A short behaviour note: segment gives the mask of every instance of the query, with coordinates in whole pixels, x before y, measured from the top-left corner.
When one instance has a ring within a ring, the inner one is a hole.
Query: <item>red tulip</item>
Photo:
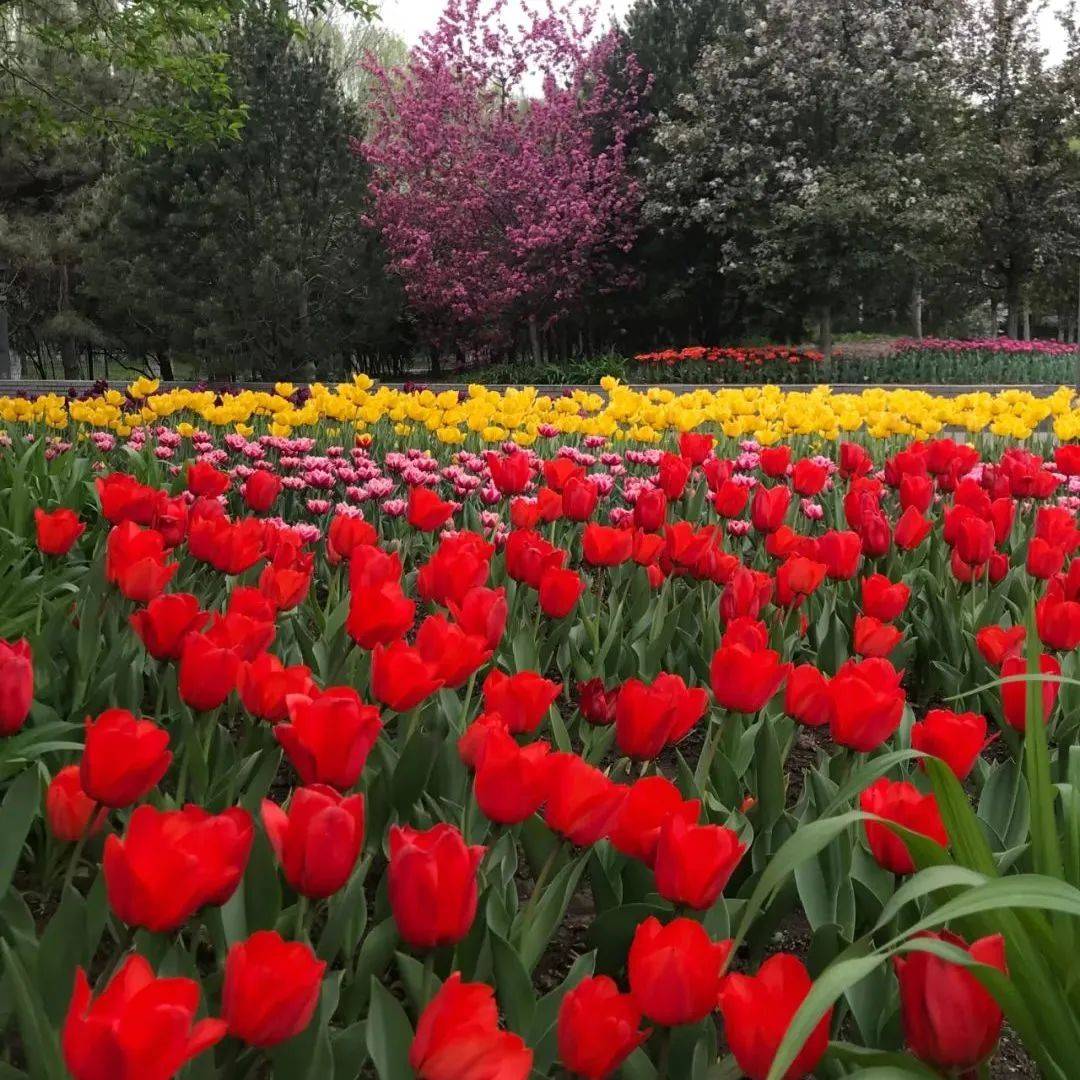
[[[716,1006],[722,970],[732,946],[732,941],[713,943],[700,923],[687,918],[676,918],[663,927],[655,917],[651,916],[638,925],[629,952],[627,966],[631,993],[644,1014],[656,1023],[667,1026],[695,1023],[705,1018]]]
[[[1026,716],[1028,680],[1003,683],[1000,687],[1004,720],[1022,734],[1026,729]],[[1060,687],[1059,683],[1047,680],[1039,682],[1044,722],[1048,721],[1056,702]],[[1002,678],[1025,676],[1028,670],[1026,659],[1022,656],[1008,656],[1002,663],[1000,671]],[[1061,675],[1061,665],[1052,655],[1041,654],[1039,660],[1040,672],[1044,675]]]
[[[890,526],[884,514],[875,511],[867,514],[858,530],[864,553],[868,558],[875,558],[883,556],[889,552],[892,540]]]
[[[418,650],[399,640],[387,645],[377,645],[372,653],[371,674],[371,693],[382,704],[399,713],[407,712],[425,700],[442,685],[434,665],[425,660]]]
[[[667,498],[663,491],[655,489],[642,488],[639,493],[634,503],[633,513],[635,526],[648,532],[658,532],[663,526],[667,516]]]
[[[240,610],[229,610],[224,615],[216,614],[211,617],[211,624],[203,635],[190,635],[185,650],[192,637],[202,637],[213,646],[233,653],[238,661],[253,661],[272,644],[276,631],[272,618],[266,619],[246,614]],[[182,667],[184,654],[182,650],[181,661]]]
[[[791,481],[793,490],[801,496],[810,497],[818,495],[823,489],[828,478],[828,473],[825,467],[817,462],[810,459],[801,459],[793,465]]]
[[[50,513],[35,507],[36,542],[39,549],[43,554],[57,557],[66,555],[85,530],[85,524],[81,523],[76,512],[63,507]]]
[[[288,713],[287,700],[290,695],[315,696],[317,690],[308,667],[301,665],[285,667],[274,654],[264,652],[253,661],[242,663],[238,669],[237,687],[243,707],[254,717],[276,724],[285,719]]]
[[[841,475],[846,479],[863,476],[873,470],[873,459],[865,448],[857,444],[849,442],[841,442],[839,453],[839,466]]]
[[[984,716],[972,712],[958,713],[944,709],[935,709],[927,712],[923,720],[913,724],[911,732],[911,743],[913,748],[941,759],[961,781],[967,778],[982,750],[987,744],[987,723]]]
[[[550,618],[561,619],[569,615],[576,606],[579,599],[586,589],[586,584],[577,572],[569,569],[553,568],[545,571],[540,581],[539,602],[542,611]]]
[[[681,498],[685,490],[692,469],[691,464],[680,456],[665,452],[661,457],[656,482],[657,486],[661,489],[669,500],[677,500]]]
[[[862,552],[862,543],[858,534],[852,531],[843,531],[829,530],[818,539],[817,557],[826,567],[826,573],[830,580],[848,580],[855,576],[858,568]]]
[[[275,725],[274,733],[304,785],[324,784],[343,791],[356,784],[367,758],[382,728],[378,708],[364,704],[353,687],[329,687],[314,698],[291,695],[287,702],[288,722]]]
[[[900,517],[897,523],[894,536],[897,546],[902,550],[912,550],[920,545],[924,541],[931,530],[931,523],[913,507],[909,507]]]
[[[857,615],[855,621],[853,651],[863,658],[887,658],[904,638],[901,631],[875,618],[865,615]]]
[[[712,658],[710,672],[713,694],[718,705],[731,711],[750,713],[758,712],[779,690],[791,669],[791,664],[781,662],[776,651],[765,649],[753,652],[742,645],[721,645]]]
[[[171,1080],[186,1064],[221,1040],[227,1031],[225,1022],[215,1019],[195,1020],[200,994],[199,982],[185,978],[156,978],[146,958],[133,953],[126,958],[98,997],[94,1000],[84,968],[76,969],[74,989],[64,1025],[62,1039],[64,1061],[74,1080]]]
[[[615,722],[618,691],[608,691],[605,687],[603,679],[595,678],[577,684],[575,688],[579,710],[583,718],[592,725],[604,726]]]
[[[1054,447],[1054,462],[1058,471],[1068,476],[1080,475],[1080,445],[1074,444],[1067,444]]]
[[[953,508],[946,513],[946,540],[952,535],[952,543],[959,558],[970,566],[980,566],[988,561],[995,542],[993,524],[978,517],[970,510],[962,506]]]
[[[769,533],[778,529],[784,522],[790,502],[791,494],[790,489],[782,485],[770,488],[760,485],[755,488],[751,506],[751,520],[754,527],[758,532]]]
[[[348,881],[363,847],[365,815],[363,797],[359,794],[343,797],[331,788],[321,785],[297,788],[293,793],[288,811],[266,799],[262,805],[262,821],[271,846],[289,884],[296,892],[311,899],[322,899],[335,893]]]
[[[468,591],[486,584],[490,571],[490,561],[494,551],[494,547],[475,532],[462,531],[442,540],[427,562],[421,567],[417,577],[417,591],[420,597],[448,607],[453,603],[460,603]]]
[[[791,463],[791,447],[784,445],[763,448],[759,455],[761,471],[768,477],[777,478],[785,476]]]
[[[882,776],[860,794],[860,807],[863,811],[900,825],[911,831],[928,837],[944,847],[948,845],[948,836],[933,794],[922,795],[914,785],[905,781],[893,782]],[[896,874],[909,874],[915,870],[915,864],[904,841],[887,826],[878,822],[866,821],[865,826],[867,841],[875,860],[884,868]]]
[[[819,587],[825,577],[827,568],[825,564],[799,555],[791,555],[778,569],[776,575],[776,587],[777,603],[786,607],[797,606]]]
[[[549,488],[557,492],[561,493],[566,483],[571,477],[584,475],[584,468],[569,458],[565,457],[558,457],[543,462],[543,469],[545,482]]]
[[[697,823],[701,803],[697,800],[684,801],[677,787],[664,777],[653,776],[640,779],[631,785],[621,804],[610,830],[609,837],[613,846],[627,856],[638,859],[651,867],[654,863],[662,825],[676,815],[689,825]]]
[[[768,648],[769,640],[768,629],[763,621],[746,616],[738,616],[728,622],[724,630],[721,641],[722,645],[742,645],[752,652],[756,652]]]
[[[504,588],[493,589],[480,586],[471,588],[464,593],[459,601],[449,601],[449,608],[455,621],[467,634],[481,638],[490,650],[496,648],[502,639],[508,615],[508,606]]]
[[[265,469],[256,469],[247,479],[242,490],[244,501],[253,512],[264,513],[270,510],[279,495],[282,488],[282,481],[277,475]]]
[[[719,994],[719,1008],[723,1017],[725,1037],[742,1073],[751,1080],[766,1080],[780,1045],[792,1020],[810,991],[813,982],[803,963],[793,955],[778,952],[764,962],[755,976],[732,974],[723,979]],[[828,1047],[831,1007],[818,1023],[783,1076],[785,1080],[795,1080],[813,1073]]]
[[[222,1016],[230,1035],[249,1045],[264,1048],[275,1046],[301,1033],[309,1024],[318,1003],[325,963],[319,960],[306,942],[287,942],[275,931],[258,931],[244,941],[235,943],[229,950],[226,962],[222,998]]]
[[[236,685],[240,662],[238,655],[230,648],[222,647],[204,634],[189,633],[183,643],[178,676],[180,697],[192,708],[198,711],[209,711],[222,705]]]
[[[674,813],[661,825],[654,867],[657,889],[660,895],[676,904],[705,911],[716,902],[746,850],[735,832],[722,826],[690,824]]]
[[[232,576],[239,575],[254,566],[264,555],[264,525],[260,519],[249,517],[233,522],[221,517],[195,519],[189,528],[188,547],[190,554],[201,561],[208,563],[221,573]]]
[[[454,971],[422,1013],[409,1052],[409,1064],[419,1080],[527,1080],[532,1069],[533,1055],[519,1035],[498,1029],[498,1013],[493,989],[484,983],[463,983],[460,972]]]
[[[138,719],[125,709],[108,709],[95,720],[87,718],[85,724],[85,746],[80,765],[80,781],[83,789],[90,798],[106,807],[121,808],[132,805],[154,788],[165,774],[172,760],[168,733],[151,720]]]
[[[80,780],[80,771],[78,765],[69,765],[59,770],[52,779],[46,792],[46,818],[51,834],[62,842],[76,842],[86,835],[94,835],[101,832],[107,819],[108,808],[98,809],[98,803],[84,792]],[[91,817],[94,817],[94,825],[90,826]]]
[[[545,809],[545,823],[553,830],[580,847],[590,846],[608,835],[627,792],[626,788],[616,784],[603,773],[573,753],[561,752],[550,755],[548,762],[548,796]]]
[[[740,516],[749,501],[750,491],[747,485],[733,480],[726,480],[715,492],[712,500],[714,508],[721,517],[728,518],[734,518]]]
[[[389,836],[390,854],[388,876],[388,893],[392,911],[400,936],[413,948],[428,948],[455,944],[466,936],[475,917],[478,900],[477,871],[486,849],[481,846],[467,846],[460,832],[452,826],[441,823],[423,832],[408,827],[392,826]]]
[[[189,465],[187,472],[187,488],[196,496],[215,498],[227,491],[230,484],[230,478],[228,474],[217,469],[207,461],[199,460]]]
[[[1025,566],[1031,576],[1040,579],[1046,580],[1061,572],[1065,559],[1065,551],[1060,547],[1049,543],[1036,535],[1031,541],[1028,547]]]
[[[489,452],[485,456],[493,483],[500,493],[507,496],[519,494],[527,489],[531,479],[531,462],[527,453],[516,451],[509,454],[501,455]]]
[[[489,820],[505,825],[520,823],[535,814],[547,795],[547,758],[550,748],[546,742],[533,742],[521,748],[505,728],[490,730],[479,752],[474,791],[479,809]]]
[[[277,557],[262,570],[258,582],[259,591],[265,596],[277,612],[285,612],[296,608],[306,597],[310,588],[313,572],[313,557],[309,554],[298,560],[286,561]]]
[[[484,639],[466,633],[460,626],[451,623],[442,615],[433,615],[424,620],[416,634],[415,647],[440,681],[448,688],[455,689],[463,686],[474,673],[491,658],[491,652]]]
[[[179,568],[179,564],[166,562],[164,537],[155,530],[141,528],[129,520],[113,527],[108,536],[105,568],[107,579],[118,587],[125,597],[136,602],[145,604],[161,593]]]
[[[1060,506],[1041,506],[1036,513],[1035,536],[1044,540],[1049,544],[1060,548],[1070,555],[1080,544],[1080,530],[1077,526],[1075,512]]]
[[[500,713],[512,734],[531,733],[538,728],[562,690],[562,686],[529,670],[510,675],[493,668],[483,683],[483,698],[486,710]]]
[[[194,595],[186,593],[161,594],[152,599],[146,607],[135,612],[130,619],[131,624],[150,655],[159,660],[175,660],[179,658],[186,636],[191,632],[201,630],[210,614],[201,609],[198,600]]]
[[[1008,628],[993,626],[981,628],[975,635],[976,645],[986,661],[992,667],[999,668],[1007,657],[1021,655],[1027,631],[1022,624]]]
[[[650,686],[637,679],[628,679],[619,690],[616,706],[616,744],[623,755],[644,760],[655,758],[666,745],[673,745],[685,737],[704,715],[708,705],[707,692],[700,688],[688,688],[680,676],[662,672]]]
[[[820,727],[829,723],[832,715],[832,700],[829,690],[829,681],[824,674],[810,663],[794,666],[788,676],[785,689],[784,713],[808,727]]]
[[[432,491],[426,487],[412,486],[409,490],[407,514],[408,523],[414,528],[422,531],[433,532],[441,528],[452,517],[454,510],[453,504],[442,500]]]
[[[1080,645],[1080,602],[1061,600],[1048,596],[1036,604],[1036,625],[1040,640],[1049,648],[1062,651],[1069,651]]]
[[[679,455],[694,465],[700,465],[704,463],[711,453],[716,440],[714,435],[706,433],[685,432],[680,434],[678,443],[679,447]]]
[[[884,574],[875,574],[863,579],[861,585],[862,607],[865,614],[883,622],[891,622],[902,614],[910,597],[910,588],[904,583],[892,583]]]
[[[769,575],[739,565],[733,571],[729,580],[725,586],[720,599],[720,613],[723,620],[728,622],[739,616],[748,616],[757,618],[771,597],[773,590],[773,581]]]
[[[33,662],[30,646],[26,639],[20,639],[13,644],[0,639],[0,736],[10,736],[19,731],[28,717],[33,700],[34,686]]]
[[[555,547],[540,535],[528,530],[518,530],[511,533],[504,550],[504,555],[507,574],[514,580],[523,582],[538,590],[543,573],[551,567],[562,567],[568,555],[564,550]],[[600,527],[590,523],[585,530],[586,537],[594,529]]]
[[[830,730],[834,742],[859,752],[868,752],[878,747],[897,731],[902,717],[907,694],[900,687],[900,675],[886,659],[868,659],[861,662],[847,661],[829,683],[831,703]]]
[[[570,1072],[587,1080],[603,1080],[615,1072],[631,1053],[648,1038],[650,1030],[640,1030],[642,1012],[632,995],[620,993],[616,984],[609,976],[586,977],[564,996],[559,1009],[557,1035],[560,1059]]]
[[[562,494],[562,515],[571,521],[580,522],[587,521],[592,515],[598,503],[599,495],[597,488],[588,478],[581,478],[571,477],[564,486]]]
[[[375,545],[378,540],[378,533],[372,525],[357,514],[337,513],[331,521],[327,533],[327,551],[328,561],[335,565],[343,560],[350,560],[353,553],[358,547]]]
[[[636,564],[647,567],[655,564],[662,554],[666,545],[665,538],[659,534],[647,533],[635,528],[633,536],[632,558]]]
[[[351,594],[349,613],[346,620],[346,629],[350,637],[363,648],[372,649],[379,645],[387,645],[400,639],[412,628],[415,619],[416,603],[405,596],[399,582],[387,581],[374,586],[354,589]]]
[[[123,839],[113,834],[106,839],[103,868],[109,905],[121,921],[157,933],[173,933],[205,904],[222,905],[234,894],[246,867],[253,837],[253,826],[249,813],[238,807],[213,816],[198,806],[187,805],[183,810],[159,811],[146,804],[133,810]]]
[[[479,766],[487,740],[496,732],[507,733],[506,723],[498,713],[486,712],[480,715],[467,727],[457,743],[459,757],[468,768],[475,769]]]
[[[906,1045],[915,1056],[937,1069],[952,1074],[963,1074],[974,1070],[989,1058],[1000,1036],[1003,1014],[993,997],[967,968],[924,951],[913,951],[894,957],[893,961],[900,987],[901,1015]],[[977,962],[1006,973],[1005,942],[1000,934],[985,937],[968,945],[957,935],[944,931],[920,935],[963,949]]]
[[[140,483],[132,476],[121,473],[114,473],[94,480],[104,517],[114,526],[128,520],[147,527],[151,525],[162,504],[167,498],[166,493],[157,489]]]
[[[585,528],[582,536],[583,556],[586,562],[595,566],[609,566],[620,565],[631,558],[633,549],[633,534],[628,530],[604,526],[591,522]]]

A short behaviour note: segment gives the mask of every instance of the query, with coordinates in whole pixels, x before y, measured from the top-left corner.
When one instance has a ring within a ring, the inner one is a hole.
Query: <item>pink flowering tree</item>
[[[399,277],[426,336],[436,351],[506,347],[527,326],[533,351],[539,359],[541,334],[575,310],[589,294],[627,285],[616,268],[619,254],[628,251],[637,234],[640,193],[627,168],[627,138],[642,122],[638,101],[646,83],[633,59],[614,70],[615,35],[596,33],[597,6],[549,0],[541,11],[527,10],[521,25],[508,25],[505,0],[448,0],[436,29],[423,37],[404,65],[387,70],[369,57],[367,63],[378,84],[367,138],[355,146],[372,168],[373,209],[370,221],[382,234],[391,268]]]

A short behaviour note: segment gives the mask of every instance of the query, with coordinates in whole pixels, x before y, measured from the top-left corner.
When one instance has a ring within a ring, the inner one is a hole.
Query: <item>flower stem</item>
[[[555,845],[540,871],[523,915],[523,924],[527,924],[538,901],[541,892],[546,884],[557,861],[563,850],[564,845],[561,841]]]
[[[67,867],[61,890],[61,902],[68,889],[73,883],[75,874],[83,851],[93,829],[96,818],[101,808],[101,803],[95,802],[82,832],[76,843],[69,863]]]

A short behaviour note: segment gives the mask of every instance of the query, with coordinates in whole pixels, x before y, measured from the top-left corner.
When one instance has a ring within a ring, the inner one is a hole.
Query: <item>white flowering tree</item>
[[[832,314],[887,270],[915,284],[922,265],[962,217],[951,181],[956,112],[950,51],[957,7],[951,0],[839,0],[813,4],[800,0],[765,0],[762,16],[751,24],[737,47],[724,41],[702,53],[691,91],[680,99],[682,115],[661,124],[656,136],[661,153],[650,170],[648,212],[653,222],[709,234],[722,272],[775,308],[817,314],[824,351],[830,354]]]

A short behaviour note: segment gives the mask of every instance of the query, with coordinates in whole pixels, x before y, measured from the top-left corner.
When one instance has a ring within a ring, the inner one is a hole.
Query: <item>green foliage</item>
[[[230,82],[248,112],[248,122],[236,139],[175,151],[160,148],[127,160],[100,190],[96,218],[111,224],[89,239],[85,284],[98,318],[133,354],[192,361],[207,374],[267,377],[294,374],[315,378],[322,363],[342,372],[353,366],[359,356],[400,346],[396,285],[383,272],[378,247],[357,226],[365,206],[363,169],[349,152],[349,139],[362,128],[358,112],[342,97],[324,46],[316,38],[296,39],[268,19],[245,19],[225,40]]]

